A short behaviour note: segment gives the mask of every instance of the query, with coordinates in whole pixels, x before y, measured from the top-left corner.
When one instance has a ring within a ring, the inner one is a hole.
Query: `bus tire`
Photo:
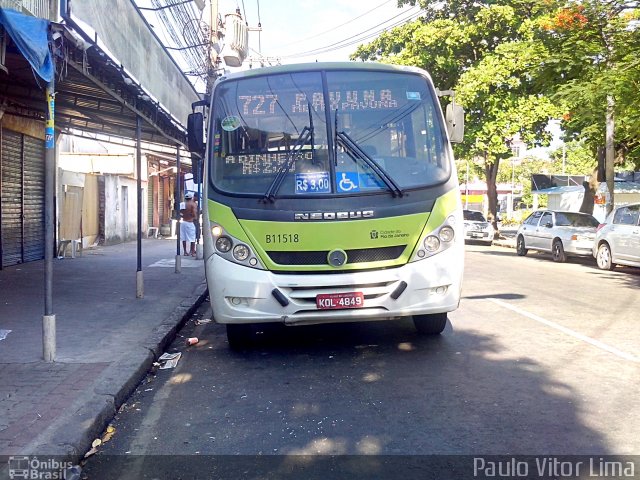
[[[230,348],[234,350],[243,350],[251,347],[253,343],[254,333],[252,324],[227,324],[226,327],[227,338]]]
[[[422,334],[429,335],[436,335],[442,333],[446,326],[447,322],[447,313],[441,313],[422,315],[417,315],[413,316],[414,325],[417,331]]]

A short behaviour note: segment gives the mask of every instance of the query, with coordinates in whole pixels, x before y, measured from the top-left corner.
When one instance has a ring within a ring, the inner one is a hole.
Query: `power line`
[[[245,3],[244,5],[244,0],[242,0],[242,5],[243,13],[246,26],[247,24],[248,26],[248,19],[246,14]]]
[[[258,48],[260,52],[262,51],[261,44],[261,26],[262,28],[260,13],[260,2],[261,1],[257,0],[257,4],[258,24]]]
[[[342,24],[336,26],[330,29],[311,36],[307,37],[282,45],[275,47],[278,48],[282,48],[291,45],[300,43],[300,42],[315,38],[331,32],[343,26],[347,25],[356,20],[362,17],[395,0],[385,0],[385,1],[373,8],[365,12],[360,15],[353,18]]]
[[[186,3],[182,0],[151,0],[152,5],[158,9],[155,13],[156,17],[162,22],[165,31],[173,43],[173,47],[167,47],[181,52],[180,56],[193,72],[201,72],[201,76],[206,75],[208,57],[206,49],[202,47],[207,44],[206,33],[200,28],[202,20],[202,12],[198,12],[192,3]]]
[[[422,10],[415,11],[416,7],[412,7],[413,12],[410,10],[403,12],[383,22],[351,36],[334,43],[310,50],[283,56],[283,58],[287,58],[311,55],[328,52],[346,47],[375,36],[387,30],[410,21],[418,17],[422,14]],[[406,15],[408,13],[410,14],[390,25],[384,25],[387,23],[397,18],[402,15]],[[379,29],[363,37],[362,35],[375,29]]]
[[[340,49],[363,41],[364,40],[374,37],[387,30],[414,20],[423,14],[420,8],[417,12],[408,10],[366,30],[329,45],[306,51],[281,56],[281,58],[289,58],[315,55]],[[409,12],[411,13],[407,16],[390,25],[379,28],[394,19]],[[368,35],[361,37],[360,36],[378,27],[379,29]],[[417,7],[412,7],[412,9],[419,8]]]

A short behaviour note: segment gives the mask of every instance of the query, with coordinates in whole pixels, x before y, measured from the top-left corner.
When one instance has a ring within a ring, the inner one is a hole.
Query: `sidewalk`
[[[508,227],[500,228],[500,234],[501,238],[494,240],[493,245],[498,246],[509,248],[516,248],[516,238],[515,238],[518,227]]]
[[[203,261],[182,256],[182,272],[175,274],[174,261],[176,250],[175,240],[145,239],[142,244],[142,267],[144,278],[144,298],[136,300],[137,243],[87,249],[79,258],[54,259],[53,312],[56,316],[57,338],[57,355],[54,364],[42,361],[42,318],[44,311],[44,261],[38,261],[6,268],[0,271],[0,330],[11,330],[0,343],[0,455],[63,455],[77,460],[88,450],[120,406],[147,372],[153,362],[175,335],[176,330],[206,298]]]
[[[509,248],[516,248],[516,242],[515,238],[501,238],[493,241],[493,245],[495,246],[499,246]]]

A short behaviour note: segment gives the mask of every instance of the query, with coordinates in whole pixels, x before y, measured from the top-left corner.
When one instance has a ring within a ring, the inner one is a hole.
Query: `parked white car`
[[[600,269],[611,270],[617,264],[640,267],[640,203],[616,207],[598,228],[592,252]]]
[[[591,215],[585,213],[549,210],[539,210],[532,213],[519,228],[516,235],[516,250],[518,255],[525,256],[530,249],[551,253],[554,261],[559,262],[566,262],[568,255],[591,256],[597,228],[599,224],[598,220]]]
[[[472,210],[463,210],[464,226],[464,239],[467,241],[475,241],[484,243],[488,245],[492,245],[495,233],[495,230],[490,222],[487,221],[481,212]]]

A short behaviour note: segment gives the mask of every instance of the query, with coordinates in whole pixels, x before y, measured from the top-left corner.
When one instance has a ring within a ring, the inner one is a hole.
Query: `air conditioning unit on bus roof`
[[[226,65],[230,67],[240,67],[247,56],[248,52],[248,29],[246,24],[238,12],[225,15],[225,44],[222,50],[221,55]]]

